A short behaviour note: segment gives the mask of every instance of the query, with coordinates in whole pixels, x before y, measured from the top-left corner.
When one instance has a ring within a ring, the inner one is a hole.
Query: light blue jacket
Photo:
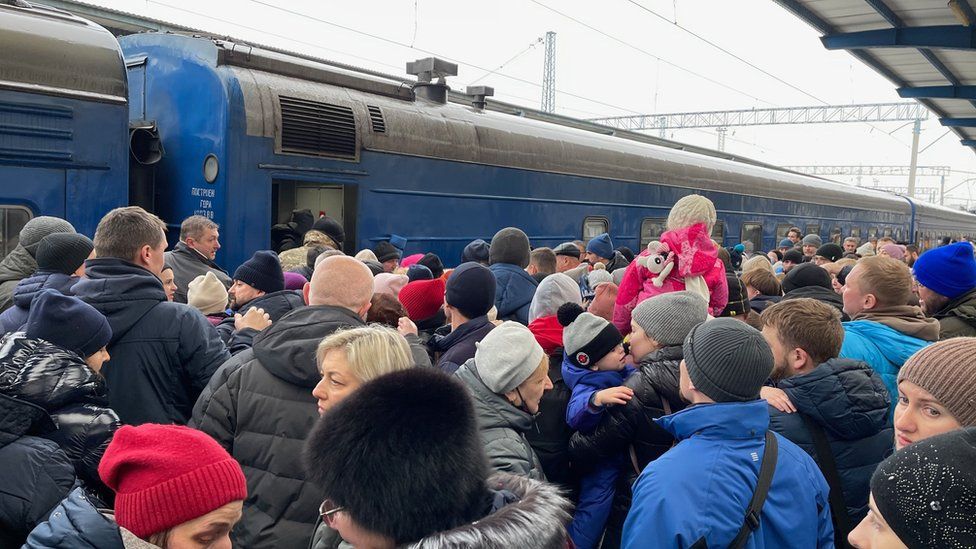
[[[879,322],[867,320],[858,320],[843,323],[845,333],[839,357],[864,361],[880,374],[891,397],[889,420],[893,417],[894,408],[898,400],[897,377],[900,368],[909,357],[919,350],[931,344],[931,342],[907,335]]]

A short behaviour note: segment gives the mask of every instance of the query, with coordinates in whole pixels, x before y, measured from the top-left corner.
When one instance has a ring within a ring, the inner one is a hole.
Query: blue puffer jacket
[[[66,274],[39,271],[20,281],[13,291],[13,306],[0,314],[0,332],[5,333],[16,331],[26,323],[29,312],[30,305],[38,293],[44,289],[53,289],[65,295],[72,295],[71,288],[80,279]]]
[[[710,547],[727,547],[740,529],[746,509],[756,487],[769,420],[766,401],[759,400],[751,402],[696,405],[655,421],[679,440],[679,444],[646,467],[634,486],[633,503],[624,527],[623,548],[688,548],[702,540]],[[830,548],[834,546],[833,531],[828,502],[828,487],[815,463],[804,451],[783,437],[778,437],[778,459],[773,481],[761,513],[759,529],[747,540],[745,547],[751,549],[796,547],[809,548]]]
[[[98,511],[81,488],[76,488],[52,510],[48,520],[37,526],[31,533],[22,549],[125,549],[120,527],[110,518]]]
[[[104,314],[114,334],[107,348],[111,357],[101,370],[107,382],[111,407],[116,411],[123,423],[136,425],[144,423],[184,424],[189,420],[194,403],[218,367],[231,357],[213,326],[199,311],[187,305],[168,302],[160,280],[151,272],[132,263],[119,259],[108,258],[89,260],[86,264],[86,276],[73,287],[75,294]]]
[[[776,386],[786,392],[799,413],[786,414],[770,406],[770,428],[798,445],[819,462],[812,436],[801,415],[805,415],[824,429],[836,464],[851,525],[857,525],[867,512],[870,478],[878,463],[892,451],[893,431],[888,415],[890,399],[880,375],[865,363],[846,359],[831,359],[806,374],[782,380]]]
[[[497,320],[513,320],[527,326],[529,322],[529,308],[537,287],[539,283],[523,269],[514,264],[496,263],[489,267],[496,279],[496,290],[495,305],[497,309]]]
[[[626,366],[622,371],[595,371],[581,368],[571,363],[565,356],[561,366],[563,380],[572,392],[566,413],[566,421],[574,429],[584,433],[591,433],[599,423],[603,414],[604,408],[594,410],[589,407],[589,400],[596,391],[623,385],[625,381],[636,369],[632,366]]]
[[[840,357],[863,361],[880,374],[891,397],[889,418],[892,417],[898,396],[897,385],[897,376],[901,367],[910,356],[933,342],[917,338],[898,331],[884,324],[869,320],[857,320],[843,323],[845,332]]]

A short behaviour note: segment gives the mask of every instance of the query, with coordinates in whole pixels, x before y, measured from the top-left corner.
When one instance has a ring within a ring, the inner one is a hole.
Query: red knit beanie
[[[420,321],[434,316],[444,303],[446,284],[442,278],[428,280],[418,280],[408,283],[400,292],[398,297],[406,310],[410,319],[414,321]]]
[[[139,426],[122,426],[115,434],[98,467],[100,477],[116,494],[115,517],[118,524],[143,539],[204,515],[230,502],[245,499],[247,494],[246,481],[240,466],[216,441],[203,432],[177,425],[144,424]]]

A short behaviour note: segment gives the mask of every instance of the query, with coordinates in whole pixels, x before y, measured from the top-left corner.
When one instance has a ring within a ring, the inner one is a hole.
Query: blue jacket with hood
[[[897,378],[900,368],[910,356],[938,339],[938,323],[932,319],[935,324],[935,339],[927,340],[909,335],[879,322],[868,320],[857,320],[843,323],[845,333],[839,357],[865,362],[881,375],[891,398],[889,418],[890,423],[898,399]]]
[[[741,403],[700,404],[654,421],[672,434],[680,443],[644,469],[634,486],[633,503],[624,527],[623,548],[691,547],[702,540],[710,547],[727,547],[742,526],[747,506],[754,493],[765,448],[765,433],[770,425],[766,400]],[[834,548],[833,529],[828,501],[829,487],[811,457],[796,445],[776,434],[778,444],[778,458],[773,480],[760,516],[760,526],[748,539],[745,547],[752,549],[796,547],[813,548]]]
[[[34,298],[44,289],[52,289],[64,295],[72,295],[71,288],[80,278],[60,273],[38,271],[29,277],[20,281],[14,289],[12,299],[14,305],[0,315],[0,333],[4,333],[16,331],[26,323],[28,317],[30,306]]]
[[[514,264],[496,263],[489,266],[496,279],[496,290],[495,305],[497,309],[497,320],[513,320],[527,326],[529,322],[529,308],[537,287],[539,283],[523,269]]]
[[[195,402],[217,368],[231,357],[215,329],[199,311],[187,305],[168,301],[160,280],[148,270],[121,259],[107,258],[87,261],[86,276],[73,287],[76,296],[88,302],[105,316],[113,332],[108,348],[111,358],[103,367],[102,372],[108,384],[110,404],[125,424],[137,425],[142,423],[187,424]]]

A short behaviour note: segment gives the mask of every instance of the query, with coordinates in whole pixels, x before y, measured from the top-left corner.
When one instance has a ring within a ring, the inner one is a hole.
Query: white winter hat
[[[717,214],[714,205],[710,199],[700,195],[692,194],[681,198],[674,205],[669,213],[667,221],[667,229],[672,230],[680,228],[687,227],[700,223],[705,223],[710,232],[717,221]]]
[[[541,366],[544,355],[544,351],[528,328],[514,321],[506,321],[493,329],[476,345],[475,362],[479,374],[483,382],[493,393],[504,394],[516,388],[533,374]]]
[[[212,271],[208,271],[205,275],[198,276],[188,284],[187,299],[189,305],[198,309],[205,315],[217,313],[226,309],[228,302],[228,291]]]

